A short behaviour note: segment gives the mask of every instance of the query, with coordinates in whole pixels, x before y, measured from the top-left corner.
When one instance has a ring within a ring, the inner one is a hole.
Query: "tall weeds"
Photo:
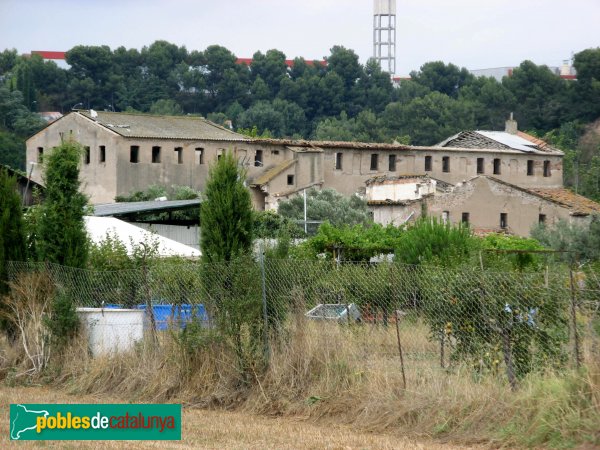
[[[500,374],[474,377],[472,367],[454,365],[449,369],[440,369],[436,360],[424,360],[407,368],[407,389],[403,387],[393,328],[373,332],[367,327],[307,322],[301,314],[293,314],[281,338],[272,342],[269,366],[263,370],[256,366],[251,383],[242,382],[234,350],[204,329],[193,350],[179,332],[161,334],[159,346],[142,342],[130,353],[92,359],[75,344],[65,355],[54,383],[73,393],[108,394],[132,401],[179,402],[191,406],[214,408],[237,408],[253,413],[300,417],[325,423],[349,423],[363,429],[432,437],[463,443],[483,442],[527,446],[545,445],[559,446],[581,442],[599,443],[598,428],[600,421],[600,363],[589,363],[580,372],[536,373],[528,375],[517,392],[513,392]],[[412,349],[434,345],[427,340],[426,327],[415,323],[410,331],[412,337],[417,331],[422,336],[411,343]]]

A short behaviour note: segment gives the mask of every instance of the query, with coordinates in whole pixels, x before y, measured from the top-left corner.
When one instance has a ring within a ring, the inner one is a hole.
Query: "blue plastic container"
[[[180,305],[164,304],[156,304],[152,306],[157,330],[167,330],[170,326],[175,327],[183,328],[195,318],[202,322],[206,323],[208,319],[204,305],[201,304],[197,305],[184,304]],[[140,309],[146,310],[146,305],[138,305],[139,310]]]

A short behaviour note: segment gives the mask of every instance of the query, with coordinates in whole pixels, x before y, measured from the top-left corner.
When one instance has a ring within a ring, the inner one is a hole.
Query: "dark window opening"
[[[527,175],[530,176],[534,175],[534,161],[532,160],[527,160]]]
[[[196,159],[195,157],[196,164],[200,165],[204,164],[204,149],[202,148],[195,148],[195,153]]]
[[[130,162],[133,163],[139,163],[139,146],[131,146],[130,149]]]
[[[501,213],[500,216],[500,228],[503,229],[507,228],[508,224],[507,223],[507,213]]]
[[[84,147],[85,152],[84,157],[84,163],[87,165],[89,165],[91,161],[91,153],[89,145]]]
[[[343,154],[341,153],[336,153],[335,156],[335,169],[338,170],[342,170],[342,164]]]
[[[461,220],[463,224],[469,224],[470,214],[467,212],[463,212],[461,216]]]
[[[546,215],[544,214],[539,214],[538,220],[539,224],[545,224],[546,222]]]
[[[38,147],[37,150],[37,162],[39,163],[43,163],[43,155],[44,151],[43,147]]]
[[[176,147],[175,150],[176,155],[177,159],[177,164],[183,164],[183,148],[181,147]]]
[[[396,171],[396,155],[389,155],[389,171],[392,172]]]
[[[378,170],[378,154],[371,154],[370,166],[370,170]]]
[[[273,155],[279,155],[279,150],[272,150],[271,153]]]
[[[432,171],[432,157],[430,156],[425,156],[425,172]]]
[[[99,162],[101,163],[105,163],[106,161],[106,147],[104,146],[99,146]]]
[[[450,159],[448,156],[444,156],[442,159],[442,171],[447,173],[450,172]]]
[[[493,161],[493,174],[498,175],[502,174],[501,173],[501,161],[499,158],[495,158]]]
[[[544,177],[550,177],[551,175],[550,165],[550,161],[546,160],[543,164],[543,171]]]
[[[484,158],[477,158],[477,174],[484,174],[485,170],[484,169]]]
[[[294,175],[287,175],[287,184],[289,185],[293,185],[294,183]]]
[[[152,163],[160,163],[161,157],[161,147],[157,146],[153,146],[152,149]]]
[[[259,167],[263,166],[263,151],[261,150],[256,150],[254,164],[255,167]]]

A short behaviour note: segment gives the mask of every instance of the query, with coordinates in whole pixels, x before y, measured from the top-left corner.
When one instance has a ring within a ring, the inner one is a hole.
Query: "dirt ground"
[[[0,417],[1,448],[31,448],[98,449],[103,448],[126,449],[149,448],[182,449],[339,449],[343,450],[358,449],[407,449],[448,450],[467,448],[426,441],[415,441],[399,436],[359,432],[345,426],[323,426],[305,421],[286,418],[270,418],[238,412],[214,411],[184,408],[183,413],[182,441],[113,441],[93,442],[81,441],[61,442],[57,441],[19,442],[9,440],[9,403],[120,403],[118,399],[104,397],[100,398],[92,396],[72,396],[60,391],[39,387],[0,387],[0,403],[3,407]]]

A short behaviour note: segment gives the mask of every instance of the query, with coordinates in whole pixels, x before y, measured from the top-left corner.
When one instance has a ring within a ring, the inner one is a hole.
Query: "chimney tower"
[[[396,68],[396,61],[395,57],[396,51],[396,0],[374,0],[373,41],[373,56],[380,65],[383,71],[387,72],[391,75],[395,74]]]

